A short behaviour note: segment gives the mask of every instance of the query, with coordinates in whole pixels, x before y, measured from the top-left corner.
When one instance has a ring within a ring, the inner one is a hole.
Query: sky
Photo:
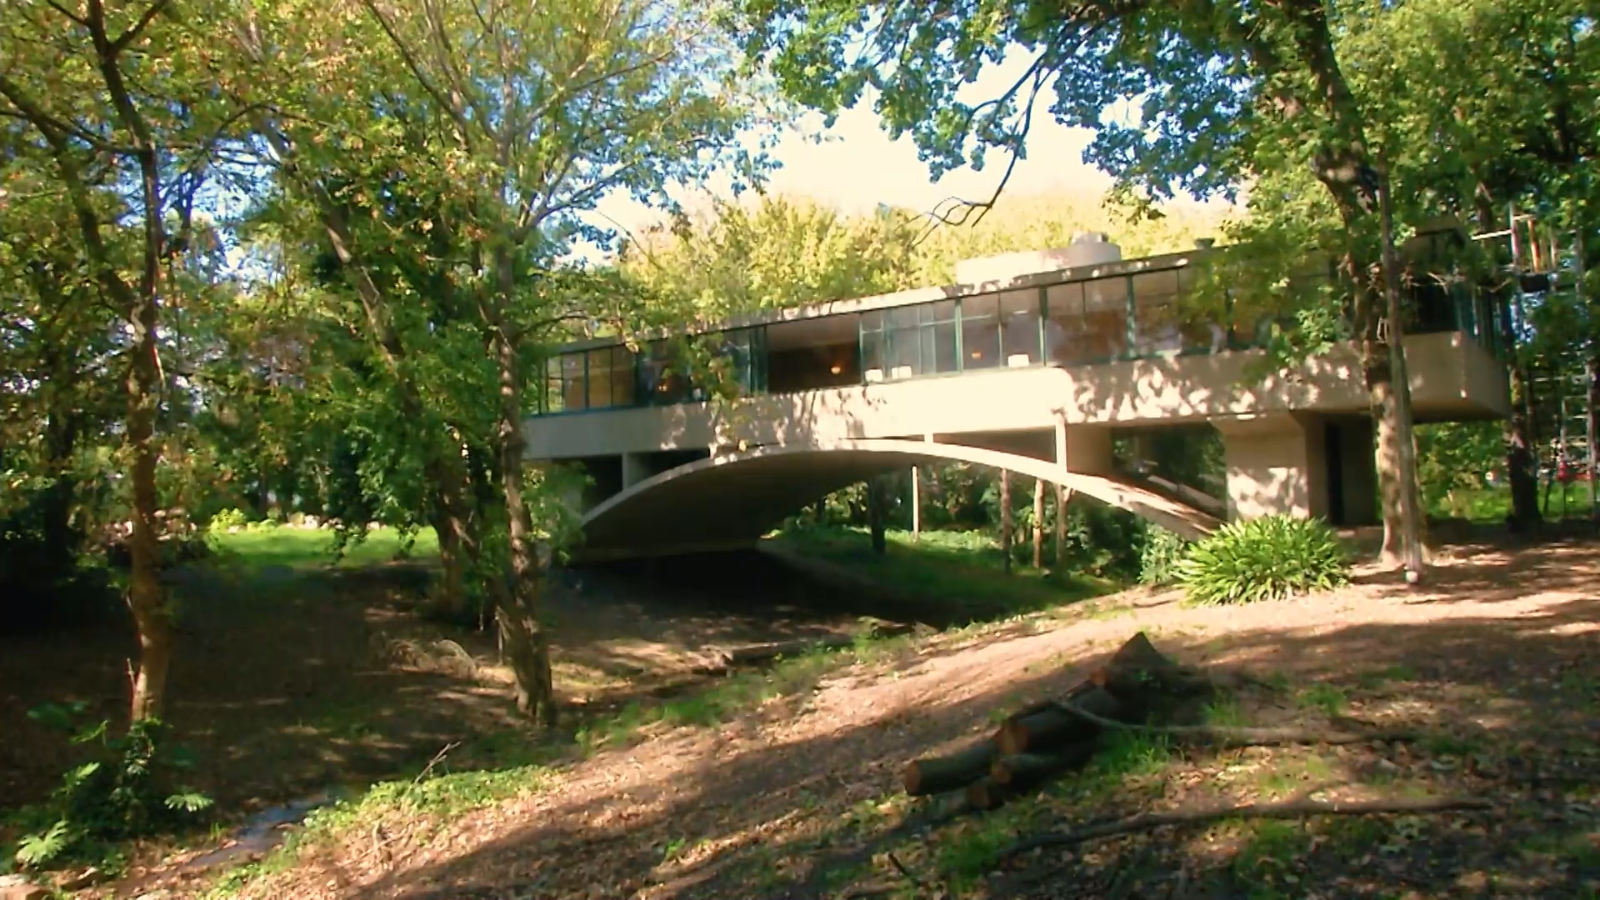
[[[972,200],[988,199],[1004,174],[1006,156],[991,152],[989,164],[981,173],[964,167],[947,173],[935,184],[909,135],[891,141],[866,98],[856,107],[841,114],[831,128],[824,128],[821,115],[810,115],[784,135],[772,154],[782,167],[769,178],[768,193],[806,197],[848,212],[869,212],[881,203],[929,213],[950,197]],[[1019,163],[1005,189],[1008,196],[1062,191],[1101,193],[1111,185],[1110,179],[1081,159],[1091,133],[1061,125],[1048,112],[1050,96],[1041,96],[1036,102],[1024,160]],[[660,219],[658,214],[625,198],[612,198],[602,203],[597,211],[602,219],[633,233]],[[1027,60],[1008,60],[989,69],[963,93],[979,99],[1003,94]]]

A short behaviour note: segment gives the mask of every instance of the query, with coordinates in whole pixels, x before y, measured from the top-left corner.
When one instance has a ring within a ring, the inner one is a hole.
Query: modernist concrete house
[[[1066,248],[969,261],[957,269],[961,283],[772,312],[705,326],[692,336],[738,385],[738,400],[712,399],[664,335],[635,353],[611,339],[572,344],[550,360],[540,393],[541,412],[525,423],[530,460],[580,464],[594,482],[583,498],[586,557],[597,558],[674,554],[749,546],[810,501],[882,472],[945,460],[991,465],[1065,486],[1193,537],[1205,533],[1220,519],[1283,512],[1360,525],[1375,519],[1373,430],[1355,347],[1343,346],[1294,370],[1256,378],[1268,322],[1195,321],[1178,302],[1195,284],[1203,250],[1127,260],[1101,235],[1085,235]],[[1508,416],[1508,386],[1490,306],[1480,298],[1438,290],[1418,297],[1404,347],[1419,422]],[[1216,497],[1132,477],[1113,464],[1113,436],[1197,423],[1214,425],[1223,440],[1227,487]]]

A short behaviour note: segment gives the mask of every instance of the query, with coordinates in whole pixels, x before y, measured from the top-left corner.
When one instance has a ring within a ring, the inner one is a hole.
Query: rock
[[[26,876],[19,875],[0,876],[0,900],[48,900],[52,895],[51,891],[30,881]]]

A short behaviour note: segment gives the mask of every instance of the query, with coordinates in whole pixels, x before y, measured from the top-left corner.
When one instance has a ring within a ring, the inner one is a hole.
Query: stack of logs
[[[1031,705],[1009,716],[992,735],[986,736],[953,753],[914,760],[902,771],[905,791],[912,796],[944,793],[965,788],[968,804],[979,809],[992,809],[1010,798],[1087,763],[1099,747],[1104,723],[1134,724],[1170,716],[1177,708],[1213,693],[1213,681],[1197,671],[1180,665],[1157,650],[1142,632],[1127,641],[1105,665],[1062,697]]]

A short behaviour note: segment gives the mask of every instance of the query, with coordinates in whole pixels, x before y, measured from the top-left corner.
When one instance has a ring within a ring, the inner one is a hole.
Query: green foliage
[[[1332,588],[1348,582],[1350,565],[1346,549],[1331,529],[1321,520],[1278,515],[1225,524],[1217,532],[1192,546],[1178,566],[1179,581],[1191,601],[1203,604],[1250,603]]]
[[[231,507],[220,511],[211,517],[209,527],[214,529],[226,531],[230,529],[243,528],[250,524],[250,520],[246,513],[237,508]]]
[[[125,734],[110,737],[108,721],[87,728],[75,725],[87,706],[81,703],[68,706],[46,704],[29,711],[30,718],[70,733],[73,745],[95,745],[97,758],[68,769],[46,806],[28,811],[27,818],[40,825],[20,838],[13,857],[23,867],[38,868],[64,859],[92,854],[107,843],[154,834],[191,821],[213,804],[208,796],[176,783],[177,774],[192,767],[194,759],[184,748],[166,743],[162,724],[153,718],[134,722]]]
[[[1418,475],[1424,502],[1430,510],[1448,511],[1451,515],[1466,516],[1470,510],[1472,494],[1485,488],[1488,473],[1504,469],[1505,453],[1501,422],[1467,422],[1425,425],[1416,428]]]
[[[1188,551],[1189,542],[1176,534],[1158,526],[1149,526],[1146,531],[1145,539],[1141,553],[1139,579],[1141,583],[1155,585],[1166,585],[1175,583],[1180,577],[1179,564]]]

